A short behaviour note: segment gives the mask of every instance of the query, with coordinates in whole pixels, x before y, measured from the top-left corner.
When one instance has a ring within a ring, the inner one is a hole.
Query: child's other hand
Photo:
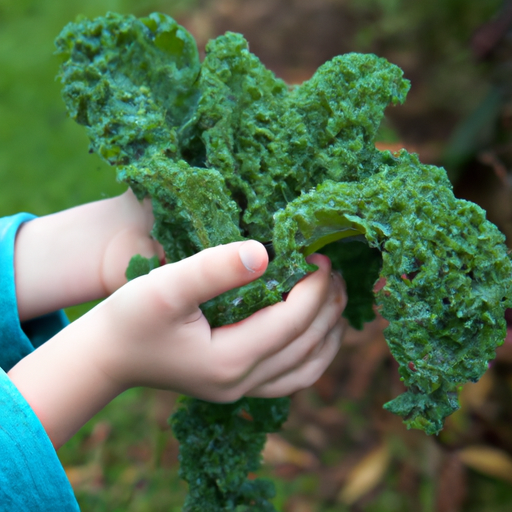
[[[139,254],[146,257],[158,256],[161,261],[165,258],[162,246],[150,236],[154,221],[151,200],[148,196],[142,202],[137,199],[130,188],[125,193],[111,200],[117,210],[114,218],[119,219],[117,230],[113,231],[110,238],[104,237],[107,241],[102,254],[101,275],[101,280],[105,291],[105,295],[109,295],[126,283],[125,272],[131,258],[135,255]]]
[[[130,190],[119,196],[83,205],[50,215],[37,218],[22,225],[16,237],[15,260],[16,289],[19,317],[23,321],[63,308],[108,296],[126,283],[125,271],[131,258],[138,253],[148,258],[157,254],[161,260],[164,256],[162,247],[150,235],[154,221],[150,199],[139,202]]]
[[[285,301],[266,308],[235,324],[212,329],[198,306],[208,300],[230,289],[241,286],[261,276],[267,267],[268,257],[264,247],[254,240],[211,248],[179,262],[161,267],[127,284],[83,318],[94,315],[97,335],[88,337],[96,345],[92,352],[101,371],[118,387],[146,386],[169,389],[211,401],[229,402],[246,395],[265,397],[283,396],[310,385],[318,379],[337,353],[345,329],[341,315],[346,303],[345,286],[340,276],[332,272],[328,257],[316,254],[309,259],[320,268],[302,280],[293,288]],[[74,327],[79,328],[80,318]]]

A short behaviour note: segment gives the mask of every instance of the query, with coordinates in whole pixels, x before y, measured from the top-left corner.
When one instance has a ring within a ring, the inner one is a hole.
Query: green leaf
[[[160,266],[159,258],[156,255],[151,258],[147,258],[140,255],[136,255],[131,258],[125,274],[128,281],[147,274],[152,270]]]
[[[118,179],[129,184],[139,198],[150,195],[155,216],[154,236],[164,248],[168,261],[176,261],[214,245],[250,238],[271,243],[276,254],[264,276],[246,286],[228,292],[201,306],[212,327],[239,321],[265,306],[279,302],[297,281],[316,268],[306,262],[307,254],[323,249],[346,277],[350,298],[345,314],[357,329],[373,317],[374,301],[390,324],[384,334],[408,391],[385,406],[404,417],[407,426],[436,434],[442,427],[443,419],[458,407],[457,392],[460,383],[479,380],[505,336],[504,309],[512,306],[512,266],[501,232],[485,218],[485,212],[474,204],[454,198],[445,169],[421,164],[415,155],[377,151],[374,144],[386,106],[403,102],[410,85],[398,67],[375,55],[349,54],[335,57],[301,85],[291,89],[251,54],[243,36],[229,32],[207,44],[205,60],[200,64],[192,37],[165,14],[154,14],[144,19],[112,15],[67,26],[56,43],[64,59],[61,73],[65,101],[71,116],[86,127],[93,150],[117,168]],[[257,469],[265,433],[279,428],[287,413],[287,401],[249,401],[218,405],[187,398],[171,422],[181,445],[182,475],[190,484],[186,510],[235,510],[238,505],[254,506],[256,510],[271,510],[269,485],[246,480],[247,472]],[[386,283],[375,295],[372,288],[379,276]],[[351,239],[364,236],[365,245]]]

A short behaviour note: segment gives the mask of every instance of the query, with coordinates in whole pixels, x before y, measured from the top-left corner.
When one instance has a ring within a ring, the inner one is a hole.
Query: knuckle
[[[236,357],[224,354],[216,358],[211,368],[213,380],[217,385],[222,387],[229,386],[233,386],[239,382],[243,377],[245,373],[245,365]]]
[[[139,278],[141,286],[143,286],[145,293],[143,300],[158,312],[165,311],[174,309],[174,303],[169,299],[171,299],[168,286],[166,286],[167,282],[165,278],[165,271],[164,267],[158,267],[150,272],[150,273]]]

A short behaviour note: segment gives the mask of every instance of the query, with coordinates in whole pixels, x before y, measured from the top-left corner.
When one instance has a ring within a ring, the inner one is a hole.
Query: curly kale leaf
[[[368,245],[364,236],[341,239],[324,247],[319,251],[325,254],[331,259],[332,265],[342,273],[346,286],[347,293],[350,298],[343,314],[354,328],[362,329],[365,323],[375,319],[373,288],[379,276],[382,265],[382,256],[380,250]]]
[[[57,52],[63,62],[61,78],[66,85],[63,90],[63,97],[71,117],[86,127],[91,143],[90,150],[96,152],[112,165],[122,165],[133,162],[138,162],[141,157],[162,154],[172,157],[177,151],[174,128],[179,126],[197,100],[198,92],[194,85],[200,71],[200,63],[196,44],[191,35],[171,18],[162,14],[152,14],[148,17],[138,20],[132,16],[124,16],[110,13],[105,17],[67,25],[56,40]]]
[[[389,410],[401,415],[409,427],[420,428],[431,434],[442,429],[443,419],[458,408],[457,389],[462,382],[476,382],[487,369],[488,362],[495,357],[495,349],[505,338],[504,307],[508,307],[512,294],[510,279],[512,266],[504,243],[504,237],[495,226],[485,219],[485,212],[475,204],[455,198],[445,172],[439,168],[420,164],[416,157],[403,151],[397,157],[385,152],[377,172],[361,182],[345,183],[326,182],[289,204],[286,209],[276,214],[275,223],[289,238],[303,247],[310,246],[330,232],[335,233],[350,223],[352,229],[364,235],[369,245],[380,250],[382,255],[381,277],[385,278],[387,284],[375,294],[382,314],[390,323],[385,332],[386,339],[393,355],[399,364],[399,372],[409,391],[384,406]]]
[[[322,65],[311,79],[292,89],[277,78],[250,52],[242,35],[228,33],[208,43],[202,64],[192,37],[171,18],[157,13],[141,19],[111,14],[103,18],[68,25],[56,41],[62,60],[63,95],[70,115],[87,128],[92,148],[117,168],[118,179],[128,183],[139,197],[151,196],[155,215],[154,236],[162,243],[168,261],[176,261],[215,245],[251,238],[272,244],[275,256],[263,278],[201,305],[212,326],[239,321],[264,306],[275,303],[312,268],[304,257],[322,249],[344,274],[351,294],[345,314],[356,328],[372,318],[375,302],[390,324],[384,333],[408,391],[384,407],[404,417],[406,425],[437,434],[445,417],[458,407],[457,388],[462,383],[479,379],[505,335],[504,308],[512,306],[512,268],[503,237],[478,206],[455,198],[444,169],[423,165],[405,150],[396,155],[375,149],[375,137],[386,106],[403,102],[410,86],[399,68],[374,55],[346,54]],[[173,421],[173,428],[182,444],[182,474],[191,487],[187,507],[210,506],[219,511],[262,497],[261,510],[269,506],[265,484],[245,482],[246,473],[254,469],[264,433],[277,427],[267,414],[272,409],[285,418],[282,401],[262,401],[249,429],[239,436],[235,431],[241,427],[239,412],[249,406],[243,401],[226,407],[187,399]],[[372,291],[377,278],[386,283],[375,295]],[[241,455],[229,465],[228,460],[234,452]]]
[[[182,398],[182,406],[173,416],[171,422],[174,432],[180,444],[180,476],[189,483],[189,493],[184,505],[184,510],[194,512],[236,511],[241,506],[248,506],[252,510],[262,512],[273,512],[274,508],[269,501],[275,495],[272,483],[263,479],[246,480],[247,474],[255,471],[260,467],[261,452],[265,444],[267,432],[278,431],[288,415],[289,399],[284,398],[271,401],[257,398],[245,398],[233,404],[214,404],[189,398]]]
[[[154,256],[151,258],[147,258],[140,255],[135,255],[130,261],[125,273],[127,280],[131,280],[141,276],[148,274],[152,270],[159,267],[160,263],[158,256]]]

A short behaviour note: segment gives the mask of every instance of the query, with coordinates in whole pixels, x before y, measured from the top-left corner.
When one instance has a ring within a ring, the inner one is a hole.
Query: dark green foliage
[[[255,471],[260,467],[261,451],[265,444],[267,432],[278,431],[288,415],[289,399],[285,398],[273,400],[270,406],[268,400],[252,398],[245,398],[233,404],[214,404],[186,397],[181,400],[183,406],[173,415],[171,424],[174,432],[180,443],[180,476],[189,483],[189,493],[183,509],[192,512],[207,512],[245,510],[247,506],[252,510],[260,512],[270,512],[275,509],[268,500],[274,496],[274,490],[271,482],[259,479],[246,481],[247,474]]]
[[[63,95],[71,117],[87,128],[91,143],[91,150],[97,152],[112,165],[126,164],[154,154],[172,155],[177,149],[173,144],[173,127],[180,125],[190,106],[196,93],[192,86],[197,77],[200,64],[194,39],[172,19],[163,15],[155,14],[134,23],[134,18],[111,14],[107,17],[83,22],[85,30],[77,32],[74,24],[67,25],[57,41],[58,54],[64,63],[63,68],[68,86],[64,88]]]
[[[379,276],[382,266],[382,258],[381,253],[378,249],[369,247],[364,237],[360,235],[360,239],[347,238],[323,247],[320,252],[324,253],[331,259],[333,266],[341,272],[346,284],[347,293],[350,299],[343,314],[349,321],[352,326],[358,329],[362,329],[364,324],[374,319],[375,315],[373,308],[373,288]]]
[[[403,416],[407,425],[434,434],[442,428],[443,419],[458,407],[457,388],[462,382],[479,380],[505,335],[504,308],[511,306],[511,265],[502,236],[477,205],[455,199],[444,170],[421,164],[414,155],[377,151],[373,142],[387,105],[403,102],[409,87],[399,68],[373,55],[347,54],[322,65],[312,79],[291,90],[252,56],[242,35],[228,33],[207,44],[205,62],[200,64],[192,37],[167,16],[155,14],[141,20],[112,14],[106,17],[67,26],[56,42],[63,61],[64,98],[71,115],[87,128],[92,148],[118,169],[118,178],[130,185],[139,197],[151,196],[155,215],[154,235],[162,244],[169,261],[176,261],[211,246],[249,238],[272,243],[276,255],[264,277],[249,285],[227,293],[202,306],[212,326],[239,321],[258,309],[282,300],[282,295],[312,268],[304,257],[324,247],[347,276],[351,294],[347,315],[357,327],[372,317],[373,297],[372,288],[379,272],[386,285],[376,293],[376,301],[390,325],[385,334],[408,392],[386,405],[388,409]],[[283,401],[264,401],[243,435],[236,432],[242,423],[239,413],[248,402],[221,406],[187,399],[172,423],[182,445],[182,473],[192,489],[186,506],[191,510],[234,510],[238,504],[261,498],[260,510],[268,510],[266,484],[244,483],[246,473],[255,469],[265,433],[278,427],[271,410],[284,419]],[[368,245],[334,241],[363,235]]]
[[[130,262],[125,274],[127,279],[131,280],[143,275],[147,274],[155,268],[159,267],[160,263],[157,256],[150,258],[146,258],[140,255],[136,255],[131,258]]]
[[[402,151],[397,157],[383,152],[379,171],[361,182],[335,183],[328,181],[289,204],[286,209],[276,214],[276,226],[282,223],[289,240],[304,240],[305,246],[321,236],[316,230],[335,232],[349,223],[352,229],[364,235],[370,246],[382,251],[382,267],[380,275],[386,279],[386,285],[376,293],[377,304],[381,306],[382,315],[391,322],[385,333],[389,347],[400,366],[399,372],[409,392],[386,404],[386,408],[403,416],[407,426],[422,429],[431,434],[439,431],[446,416],[458,408],[457,391],[460,382],[475,381],[487,370],[488,361],[494,359],[496,346],[503,342],[506,328],[503,310],[511,302],[510,277],[511,265],[504,242],[504,237],[495,226],[485,220],[485,211],[472,203],[454,198],[445,171],[439,168],[420,164],[416,157]]]

